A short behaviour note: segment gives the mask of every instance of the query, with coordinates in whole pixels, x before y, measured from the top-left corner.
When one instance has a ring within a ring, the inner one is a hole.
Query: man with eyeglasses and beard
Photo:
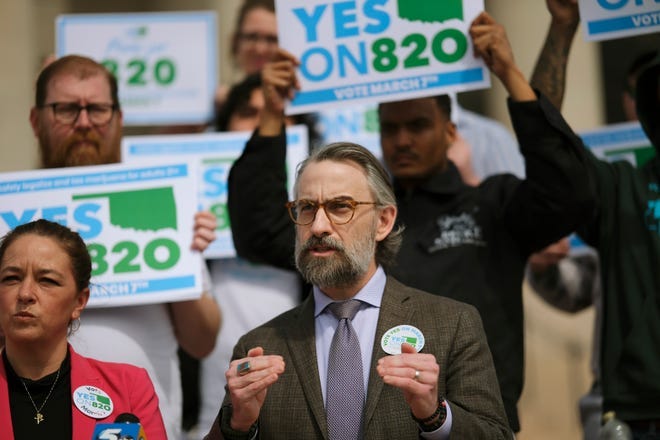
[[[83,325],[69,338],[78,353],[103,360],[128,363],[146,368],[154,384],[169,438],[179,438],[181,419],[181,387],[176,353],[177,343],[195,357],[204,357],[213,349],[220,322],[219,308],[212,296],[205,293],[198,299],[167,304],[154,304],[114,308],[95,308],[87,311]],[[30,121],[34,134],[38,138],[42,168],[112,164],[120,161],[120,145],[123,118],[119,104],[116,78],[100,64],[86,57],[69,55],[52,62],[41,71],[36,82],[35,104],[30,113]],[[202,252],[215,237],[216,219],[208,212],[195,213],[195,229],[192,248]]]
[[[396,102],[384,102],[379,105],[380,143],[384,161],[393,178],[400,222],[406,229],[400,251],[390,273],[408,286],[471,304],[479,310],[493,357],[509,425],[515,433],[520,430],[517,407],[524,380],[524,350],[522,284],[526,261],[529,255],[567,234],[593,212],[594,194],[587,168],[587,157],[576,135],[564,135],[565,125],[546,98],[535,93],[516,64],[504,28],[484,11],[473,22],[470,28],[475,54],[481,57],[506,88],[510,96],[508,103],[526,165],[526,180],[509,175],[491,176],[475,188],[464,183],[455,164],[447,157],[447,151],[456,138],[456,128],[451,119],[451,106],[447,95],[417,98]],[[228,181],[228,204],[235,247],[240,256],[252,261],[287,268],[293,259],[295,232],[290,224],[284,204],[287,200],[285,164],[286,138],[282,130],[283,104],[298,88],[296,73],[298,62],[292,55],[281,49],[278,58],[264,68],[266,106],[260,126],[231,170]]]
[[[93,165],[115,163],[120,161],[120,146],[122,127],[122,115],[117,98],[117,85],[109,80],[109,75],[89,68],[79,75],[69,74],[62,74],[50,76],[42,73],[36,90],[36,103],[30,113],[30,123],[39,142],[42,166],[46,168]],[[73,66],[74,58],[67,58],[49,66],[43,71],[55,70],[66,63]]]
[[[299,166],[294,191],[296,199],[287,206],[295,228],[295,262],[300,273],[313,287],[313,292],[302,304],[243,336],[236,345],[227,376],[227,392],[220,413],[206,438],[281,438],[380,439],[452,438],[511,439],[490,353],[478,313],[472,306],[409,288],[386,274],[400,246],[402,229],[395,226],[397,208],[393,188],[382,165],[367,149],[352,143],[335,143],[317,151]]]

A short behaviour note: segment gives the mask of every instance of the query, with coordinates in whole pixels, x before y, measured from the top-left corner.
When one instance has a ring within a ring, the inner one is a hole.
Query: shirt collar
[[[367,283],[352,299],[357,299],[370,306],[379,308],[381,303],[382,298],[386,282],[386,275],[381,266],[378,266],[377,270]],[[315,305],[314,316],[316,317],[324,311],[328,304],[335,301],[323,293],[315,284],[313,287],[313,294]]]

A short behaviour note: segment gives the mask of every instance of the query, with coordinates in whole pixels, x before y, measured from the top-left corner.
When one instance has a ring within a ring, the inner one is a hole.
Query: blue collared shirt
[[[361,307],[352,321],[352,325],[358,337],[362,357],[364,388],[366,397],[372,353],[382,297],[386,281],[386,275],[380,266],[368,282],[353,298],[362,301]],[[315,305],[315,327],[317,360],[324,402],[326,398],[326,387],[328,358],[333,337],[338,324],[338,319],[325,307],[334,301],[324,294],[318,287],[314,285],[313,290]]]

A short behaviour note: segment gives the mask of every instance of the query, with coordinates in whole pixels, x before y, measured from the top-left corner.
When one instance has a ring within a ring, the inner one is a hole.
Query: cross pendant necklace
[[[46,397],[38,409],[31,394],[24,380],[20,379],[31,402],[35,410],[36,414],[34,419],[38,425],[43,421],[44,421],[44,417],[41,411],[50,397],[60,376],[61,365],[59,370],[58,368],[56,377]]]

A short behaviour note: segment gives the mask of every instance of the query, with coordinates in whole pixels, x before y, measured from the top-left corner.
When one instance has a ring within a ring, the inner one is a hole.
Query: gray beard
[[[296,267],[307,282],[322,288],[345,288],[356,284],[367,271],[375,250],[375,241],[372,233],[368,236],[355,242],[353,247],[347,249],[342,243],[332,237],[317,237],[313,236],[306,242],[302,244],[296,239],[295,255]],[[320,245],[331,247],[336,251],[332,257],[316,257],[309,254],[309,249]]]

